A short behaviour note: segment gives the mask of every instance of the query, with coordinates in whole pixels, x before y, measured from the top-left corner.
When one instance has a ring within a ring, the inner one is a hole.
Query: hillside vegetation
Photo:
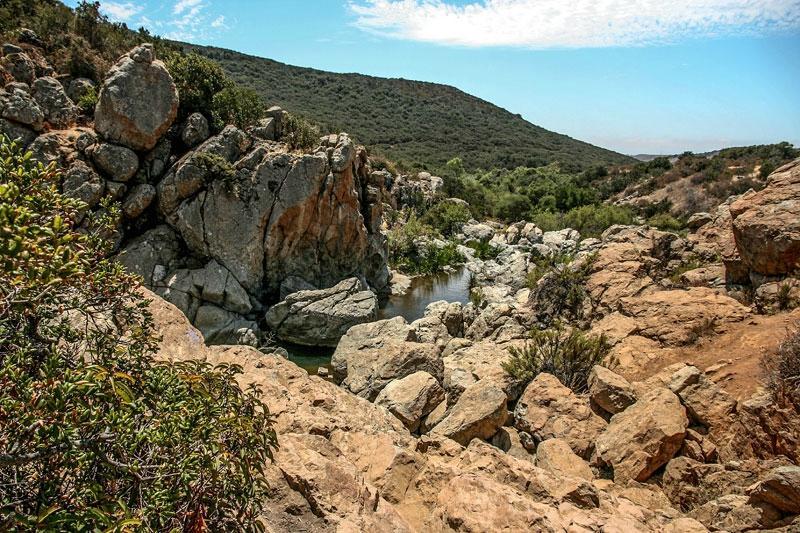
[[[573,169],[582,169],[599,164],[621,164],[633,162],[632,158],[543,129],[506,110],[449,86],[401,79],[388,79],[355,74],[340,74],[288,65],[223,49],[184,45],[217,61],[234,80],[257,91],[265,101],[299,114],[331,131],[346,131],[376,152],[398,162],[401,167],[437,170],[453,157],[460,157],[467,169],[512,168],[519,166],[537,167],[555,162]]]

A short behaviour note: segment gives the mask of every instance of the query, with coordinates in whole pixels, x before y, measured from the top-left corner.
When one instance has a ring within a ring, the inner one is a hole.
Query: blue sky
[[[102,2],[106,15],[136,28],[143,25],[155,33],[192,42],[219,46],[296,65],[334,71],[423,80],[449,84],[508,109],[545,128],[626,153],[677,153],[685,150],[704,151],[726,146],[790,141],[800,146],[800,0],[454,0],[122,0]]]

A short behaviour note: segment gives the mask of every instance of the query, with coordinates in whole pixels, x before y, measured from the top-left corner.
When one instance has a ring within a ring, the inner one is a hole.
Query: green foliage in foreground
[[[241,371],[237,366],[212,367],[200,362],[169,363],[155,360],[156,336],[146,302],[138,291],[139,282],[107,258],[108,243],[105,239],[120,211],[108,204],[108,217],[90,217],[79,232],[76,226],[85,206],[58,193],[59,175],[54,167],[35,164],[4,136],[0,141],[0,421],[0,530],[35,530],[84,531],[134,529],[143,531],[264,530],[259,521],[267,490],[263,469],[277,443],[270,415],[257,389],[241,390],[234,377]]]
[[[587,336],[578,329],[565,330],[561,325],[547,330],[531,330],[529,339],[524,348],[520,349],[513,347],[509,349],[510,358],[502,364],[504,370],[514,378],[526,384],[533,380],[539,373],[548,373],[554,375],[566,386],[578,393],[586,391],[589,374],[593,366],[602,364],[611,347],[604,336],[596,337]]]
[[[319,127],[306,120],[301,117],[291,114],[285,118],[282,128],[282,140],[288,144],[290,148],[294,150],[301,149],[312,149],[320,142],[321,132]]]
[[[212,102],[212,117],[214,128],[219,131],[227,125],[233,125],[240,129],[245,129],[253,125],[265,115],[264,104],[258,94],[251,89],[243,87],[234,86],[226,88],[214,95]]]

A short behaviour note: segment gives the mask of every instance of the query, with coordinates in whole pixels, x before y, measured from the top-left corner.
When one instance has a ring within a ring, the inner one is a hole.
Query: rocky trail
[[[214,133],[201,113],[176,121],[179,96],[169,73],[146,44],[121,57],[100,88],[94,124],[76,128],[72,88],[35,66],[23,51],[5,54],[3,63],[8,82],[0,93],[0,131],[18,139],[38,161],[63,167],[62,192],[86,202],[86,220],[105,211],[104,198],[120,201],[123,216],[110,239],[116,260],[141,277],[161,339],[159,358],[177,361],[194,359],[242,365],[241,385],[258,384],[275,419],[279,449],[265,468],[270,485],[267,531],[520,531],[609,532],[800,531],[800,413],[794,404],[779,401],[760,381],[762,357],[773,355],[800,313],[800,282],[800,159],[774,171],[762,191],[750,191],[701,216],[687,236],[643,226],[611,226],[598,238],[584,238],[574,229],[545,232],[525,220],[509,225],[470,220],[453,236],[471,281],[472,299],[430,301],[421,316],[378,319],[378,298],[409,283],[390,271],[383,214],[417,202],[463,202],[442,197],[442,179],[424,172],[410,177],[374,169],[367,151],[344,133],[324,136],[311,151],[291,150],[280,135],[288,114],[277,107],[247,132],[230,125]],[[610,350],[602,365],[591,366],[586,389],[576,392],[546,371],[524,380],[509,373],[503,364],[530,342],[531,331],[558,327],[560,323],[607,339]],[[265,338],[271,334],[284,341],[333,350],[330,380],[308,374]],[[481,260],[468,244],[490,245],[496,257]]]

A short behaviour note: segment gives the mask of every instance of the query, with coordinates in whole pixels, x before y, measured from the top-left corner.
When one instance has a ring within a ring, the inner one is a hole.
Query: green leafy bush
[[[251,89],[237,86],[226,87],[212,97],[212,116],[215,129],[220,130],[230,123],[241,129],[245,129],[253,125],[264,116],[265,111],[263,102],[258,94]]]
[[[684,224],[679,220],[675,218],[668,213],[660,213],[653,216],[647,220],[647,224],[660,230],[665,231],[676,232],[685,228]]]
[[[172,53],[165,59],[165,63],[177,87],[180,101],[179,115],[182,119],[197,111],[206,115],[211,115],[215,95],[226,89],[232,88],[234,84],[216,62],[198,54],[192,53]]]
[[[583,237],[597,237],[610,227],[617,224],[628,225],[635,223],[635,217],[633,212],[630,208],[611,205],[601,204],[599,205],[589,205],[573,209],[564,216],[563,222],[564,226],[578,230]]]
[[[482,260],[492,260],[497,258],[501,251],[499,248],[493,246],[487,241],[482,240],[480,241],[472,241],[465,245],[475,251],[475,258]]]
[[[78,100],[76,104],[83,114],[89,116],[93,116],[98,99],[98,95],[95,87],[90,87]]]
[[[256,388],[243,391],[234,379],[241,369],[233,365],[213,367],[201,362],[170,363],[154,359],[157,336],[137,279],[126,273],[118,263],[106,258],[111,244],[105,238],[119,215],[119,208],[110,205],[106,216],[89,216],[89,226],[75,228],[85,205],[58,193],[59,174],[53,165],[44,168],[3,136],[0,145],[0,399],[0,530],[87,531],[133,529],[145,531],[258,530],[267,492],[263,469],[277,443],[271,417]]]
[[[532,330],[528,341],[522,349],[511,347],[509,351],[511,357],[502,364],[503,369],[510,375],[523,383],[528,383],[541,373],[549,373],[558,378],[562,384],[579,393],[586,391],[589,373],[594,366],[602,363],[611,348],[604,336],[596,337],[587,336],[578,329],[565,330],[560,325],[548,330]]]
[[[469,208],[465,205],[453,202],[444,201],[437,204],[426,212],[422,219],[426,223],[430,225],[445,236],[449,237],[459,232],[466,223],[470,220],[471,216]]]
[[[592,255],[573,261],[570,255],[562,255],[538,260],[528,276],[528,284],[531,289],[530,302],[540,323],[549,326],[557,322],[562,318],[577,320],[582,318],[584,305],[587,296],[585,285],[587,279],[591,272],[596,256]]]
[[[446,267],[463,263],[464,257],[458,251],[455,243],[448,243],[441,248],[431,241],[438,236],[434,229],[420,221],[412,211],[406,222],[392,229],[388,235],[389,261],[392,267],[407,274],[430,274],[442,271]]]
[[[319,128],[306,120],[290,113],[284,120],[282,127],[282,138],[289,146],[293,150],[305,150],[314,148],[320,140],[321,132]]]

